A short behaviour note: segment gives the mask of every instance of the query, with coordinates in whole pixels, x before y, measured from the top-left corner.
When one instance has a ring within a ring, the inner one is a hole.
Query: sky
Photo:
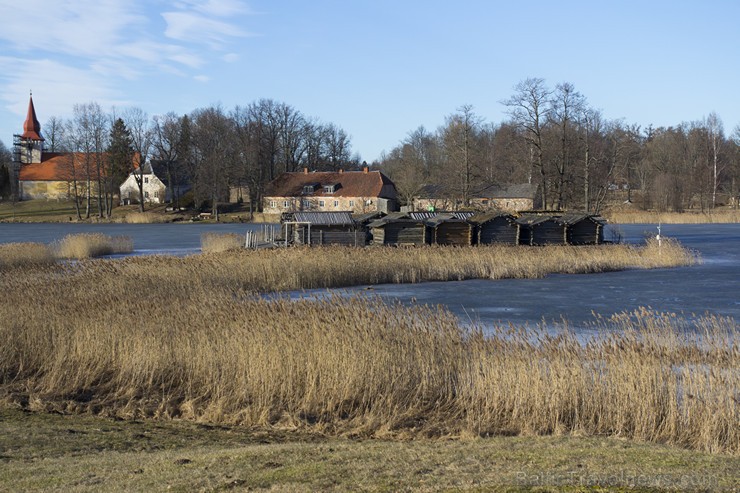
[[[227,110],[265,98],[288,104],[305,115],[343,128],[351,138],[353,152],[370,163],[395,147],[420,125],[433,132],[463,105],[471,105],[476,115],[495,125],[508,118],[502,101],[512,96],[516,83],[531,77],[543,78],[550,87],[567,81],[608,119],[623,119],[625,123],[659,127],[701,120],[714,111],[721,117],[727,135],[740,124],[740,27],[740,3],[735,0],[670,1],[466,0],[79,0],[64,3],[58,0],[0,0],[0,141],[10,148],[13,134],[21,133],[31,90],[41,127],[51,117],[70,118],[75,104],[97,102],[105,110],[135,106],[152,116],[172,111],[179,114],[218,104]]]

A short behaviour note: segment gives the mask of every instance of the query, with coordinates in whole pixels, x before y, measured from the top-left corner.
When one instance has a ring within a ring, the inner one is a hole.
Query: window
[[[323,186],[323,192],[328,194],[332,194],[336,192],[337,190],[341,188],[341,184],[337,182],[338,183],[330,183]]]
[[[145,199],[149,199],[149,191],[145,191],[144,193],[145,195]]]
[[[354,200],[350,200],[349,203],[349,207],[352,207],[350,208],[354,207]]]
[[[144,183],[147,184],[149,183],[149,177],[146,177],[145,175],[144,179]]]
[[[305,209],[309,209],[310,207],[310,201],[306,199],[303,199],[302,202],[302,207]]]
[[[287,209],[289,206],[289,201],[287,200],[286,199],[283,203],[283,207]]]
[[[159,193],[160,192],[156,191],[154,193],[154,198],[158,198],[159,197]]]
[[[326,206],[325,205],[325,201],[324,200],[320,200],[319,202],[319,206],[322,207]]]
[[[333,203],[334,207],[337,208],[339,207],[339,201],[335,200]]]
[[[309,195],[314,193],[319,186],[319,183],[311,183],[303,186],[303,188],[302,193],[305,195]]]
[[[277,206],[277,202],[273,200],[271,200],[269,204],[270,204],[270,208],[276,208]]]

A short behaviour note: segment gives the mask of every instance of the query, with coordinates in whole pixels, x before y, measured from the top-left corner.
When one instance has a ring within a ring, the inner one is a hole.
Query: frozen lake
[[[464,321],[473,320],[488,325],[500,322],[533,325],[544,321],[549,324],[565,318],[576,327],[593,320],[593,312],[605,316],[624,311],[632,311],[640,307],[650,307],[659,311],[701,315],[707,312],[740,320],[740,224],[725,225],[662,225],[662,236],[677,239],[684,245],[699,252],[703,260],[701,265],[672,269],[636,270],[584,275],[552,275],[543,279],[511,280],[478,280],[426,283],[411,285],[391,285],[364,286],[340,290],[345,293],[364,292],[403,302],[446,306]],[[626,225],[620,227],[626,242],[642,243],[646,235],[656,236],[656,225]],[[316,290],[302,294],[314,296],[326,291]]]
[[[70,234],[91,233],[101,233],[112,236],[126,236],[132,238],[134,245],[134,255],[157,254],[182,255],[200,253],[200,235],[207,232],[244,234],[250,230],[261,230],[263,224],[235,223],[221,224],[197,223],[133,224],[88,224],[80,223],[62,224],[56,223],[0,224],[0,243],[15,242],[33,242],[50,243]]]
[[[683,245],[700,252],[704,264],[690,267],[644,271],[639,270],[583,275],[553,275],[544,279],[522,280],[475,280],[455,282],[435,282],[410,285],[383,285],[336,290],[343,293],[367,293],[406,303],[443,304],[464,320],[478,320],[485,324],[508,322],[520,324],[558,321],[564,317],[576,325],[593,319],[592,312],[607,315],[644,306],[657,310],[683,313],[687,315],[711,313],[740,319],[740,225],[736,224],[714,225],[662,225],[662,236],[678,239]],[[135,254],[191,254],[200,251],[200,235],[205,232],[234,233],[244,234],[251,229],[261,229],[263,225],[189,223],[185,224],[0,224],[0,243],[27,241],[48,243],[68,234],[90,232],[129,236],[134,240]],[[656,235],[656,225],[626,225],[620,227],[626,242],[641,243],[646,235]],[[315,296],[327,290],[291,294],[295,296]]]

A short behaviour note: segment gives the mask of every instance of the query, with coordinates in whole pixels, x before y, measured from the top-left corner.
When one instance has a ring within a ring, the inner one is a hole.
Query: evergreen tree
[[[116,188],[120,186],[126,179],[130,173],[136,171],[135,176],[139,192],[140,210],[143,210],[143,180],[141,170],[135,170],[134,152],[131,135],[123,120],[119,118],[116,119],[111,128],[110,139],[110,144],[108,150],[108,157],[109,165],[108,174],[111,191],[111,200]]]

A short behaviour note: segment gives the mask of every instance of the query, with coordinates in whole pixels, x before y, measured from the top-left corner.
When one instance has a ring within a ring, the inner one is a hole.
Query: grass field
[[[0,201],[0,222],[73,222],[78,221],[73,201],[43,200],[29,200],[15,203],[8,201]],[[117,206],[113,208],[111,218],[99,218],[94,207],[89,219],[84,219],[84,204],[81,210],[83,217],[83,221],[90,222],[141,223],[158,223],[188,220],[197,215],[197,211],[191,210],[176,213],[166,212],[166,204],[147,204],[145,213],[139,213],[138,205]],[[232,206],[235,212],[220,213],[220,222],[249,222],[250,215],[247,206],[237,207]],[[252,217],[254,222],[279,222],[280,215],[264,215],[256,212]]]
[[[7,491],[65,491],[82,492],[111,491],[234,491],[257,490],[284,491],[539,491],[736,491],[740,486],[740,458],[703,453],[662,445],[635,442],[617,438],[559,436],[537,437],[499,437],[453,440],[442,438],[405,441],[338,438],[286,429],[259,430],[242,427],[201,424],[184,421],[124,421],[92,416],[33,413],[9,409],[0,411],[0,489]]]

